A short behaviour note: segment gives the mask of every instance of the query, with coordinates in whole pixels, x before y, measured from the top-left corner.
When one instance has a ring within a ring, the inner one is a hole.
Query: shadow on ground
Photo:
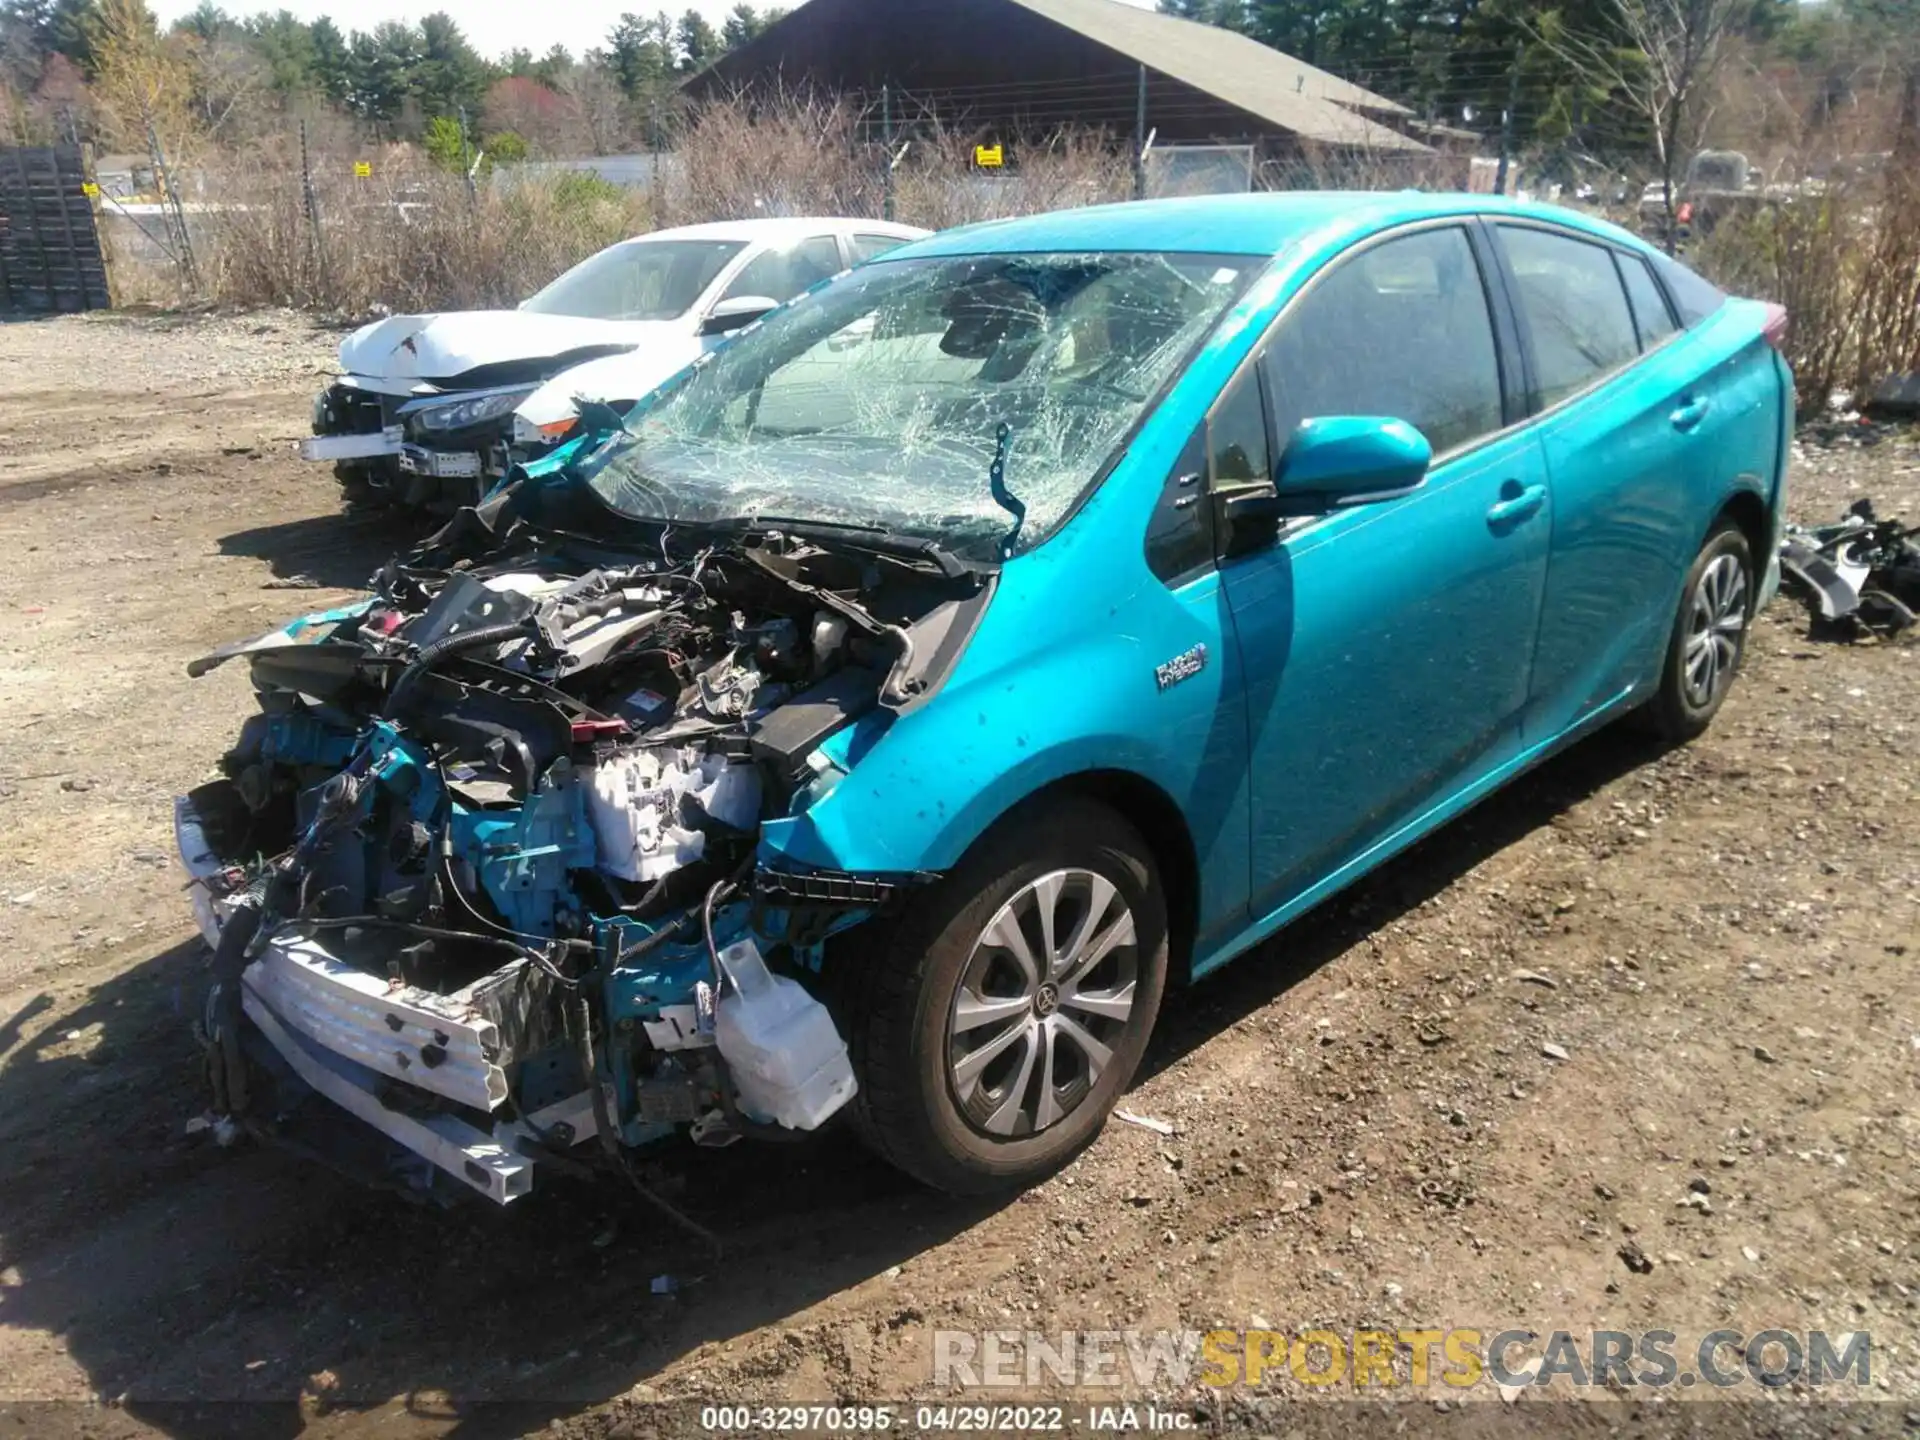
[[[1625,725],[1615,723],[1513,782],[1406,852],[1290,924],[1277,935],[1182,992],[1173,992],[1163,1006],[1154,1042],[1143,1062],[1142,1077],[1158,1073],[1216,1034],[1264,1006],[1379,929],[1436,896],[1478,865],[1622,776],[1660,756],[1662,743]]]
[[[0,1324],[53,1336],[75,1366],[13,1377],[16,1396],[82,1384],[105,1396],[127,1395],[125,1415],[183,1437],[240,1428],[249,1434],[290,1435],[302,1427],[301,1388],[328,1395],[335,1409],[383,1405],[383,1433],[411,1434],[407,1421],[469,1437],[524,1433],[627,1390],[700,1344],[749,1335],[927,1252],[994,1215],[995,1202],[960,1202],[917,1189],[837,1131],[804,1145],[670,1150],[647,1167],[653,1183],[727,1239],[719,1262],[616,1182],[558,1181],[504,1211],[476,1203],[440,1212],[360,1189],[277,1151],[220,1152],[182,1127],[202,1102],[189,1021],[205,968],[199,943],[178,946],[114,975],[74,1010],[0,1056],[0,1142],[17,1162],[7,1186]],[[1497,796],[1227,970],[1168,1002],[1148,1067],[1171,1064],[1390,920],[1430,899],[1480,862],[1656,753],[1616,729],[1586,742]],[[98,1026],[98,1041],[83,1055],[67,1037]],[[0,1036],[16,1036],[25,1017],[0,1016]],[[656,1276],[671,1276],[676,1294],[654,1294]]]
[[[235,532],[219,539],[221,554],[265,560],[276,580],[289,582],[289,588],[365,589],[373,572],[396,554],[408,549],[426,530],[420,522],[387,510],[334,512]]]

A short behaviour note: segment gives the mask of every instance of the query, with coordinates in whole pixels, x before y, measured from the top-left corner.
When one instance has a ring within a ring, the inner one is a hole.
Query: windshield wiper
[[[972,568],[936,541],[925,537],[902,535],[877,525],[770,515],[755,515],[730,521],[715,522],[717,527],[737,527],[743,530],[776,530],[795,538],[843,544],[852,544],[883,553],[925,559],[934,564],[943,576],[954,580],[973,574]]]

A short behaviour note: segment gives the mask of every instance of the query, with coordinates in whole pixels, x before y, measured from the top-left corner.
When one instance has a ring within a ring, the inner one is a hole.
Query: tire
[[[980,1194],[1026,1186],[1057,1170],[1095,1137],[1143,1056],[1164,988],[1168,951],[1166,907],[1150,852],[1133,827],[1107,807],[1077,797],[1036,801],[1005,816],[905,917],[852,962],[844,1005],[858,1083],[853,1112],[862,1136],[881,1156],[929,1186],[956,1194]],[[1044,963],[1046,937],[1038,918],[1049,908],[1055,917],[1054,965]]]
[[[1741,530],[1730,519],[1718,523],[1688,570],[1656,691],[1641,713],[1646,727],[1673,744],[1686,743],[1705,731],[1724,701],[1741,664],[1758,588],[1750,546]]]

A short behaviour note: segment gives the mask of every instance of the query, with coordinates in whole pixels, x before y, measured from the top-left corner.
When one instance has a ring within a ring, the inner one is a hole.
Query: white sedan
[[[572,428],[576,396],[628,405],[760,315],[820,281],[928,232],[886,222],[839,218],[788,218],[706,224],[665,230],[615,244],[573,267],[513,310],[452,312],[389,317],[356,330],[340,347],[340,377],[314,401],[313,437],[301,444],[303,458],[332,463],[349,499],[444,511],[475,502],[510,466],[517,422],[521,447],[548,445]]]

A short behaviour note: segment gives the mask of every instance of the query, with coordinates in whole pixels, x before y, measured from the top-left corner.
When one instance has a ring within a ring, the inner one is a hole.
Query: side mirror
[[[748,295],[724,299],[715,304],[700,324],[699,333],[703,336],[722,334],[746,327],[777,307],[781,303],[769,297]]]
[[[1423,484],[1432,459],[1431,445],[1417,429],[1403,420],[1368,416],[1337,416],[1306,419],[1296,428],[1279,460],[1272,497],[1285,516],[1318,515],[1334,509],[1379,502],[1410,494]]]

